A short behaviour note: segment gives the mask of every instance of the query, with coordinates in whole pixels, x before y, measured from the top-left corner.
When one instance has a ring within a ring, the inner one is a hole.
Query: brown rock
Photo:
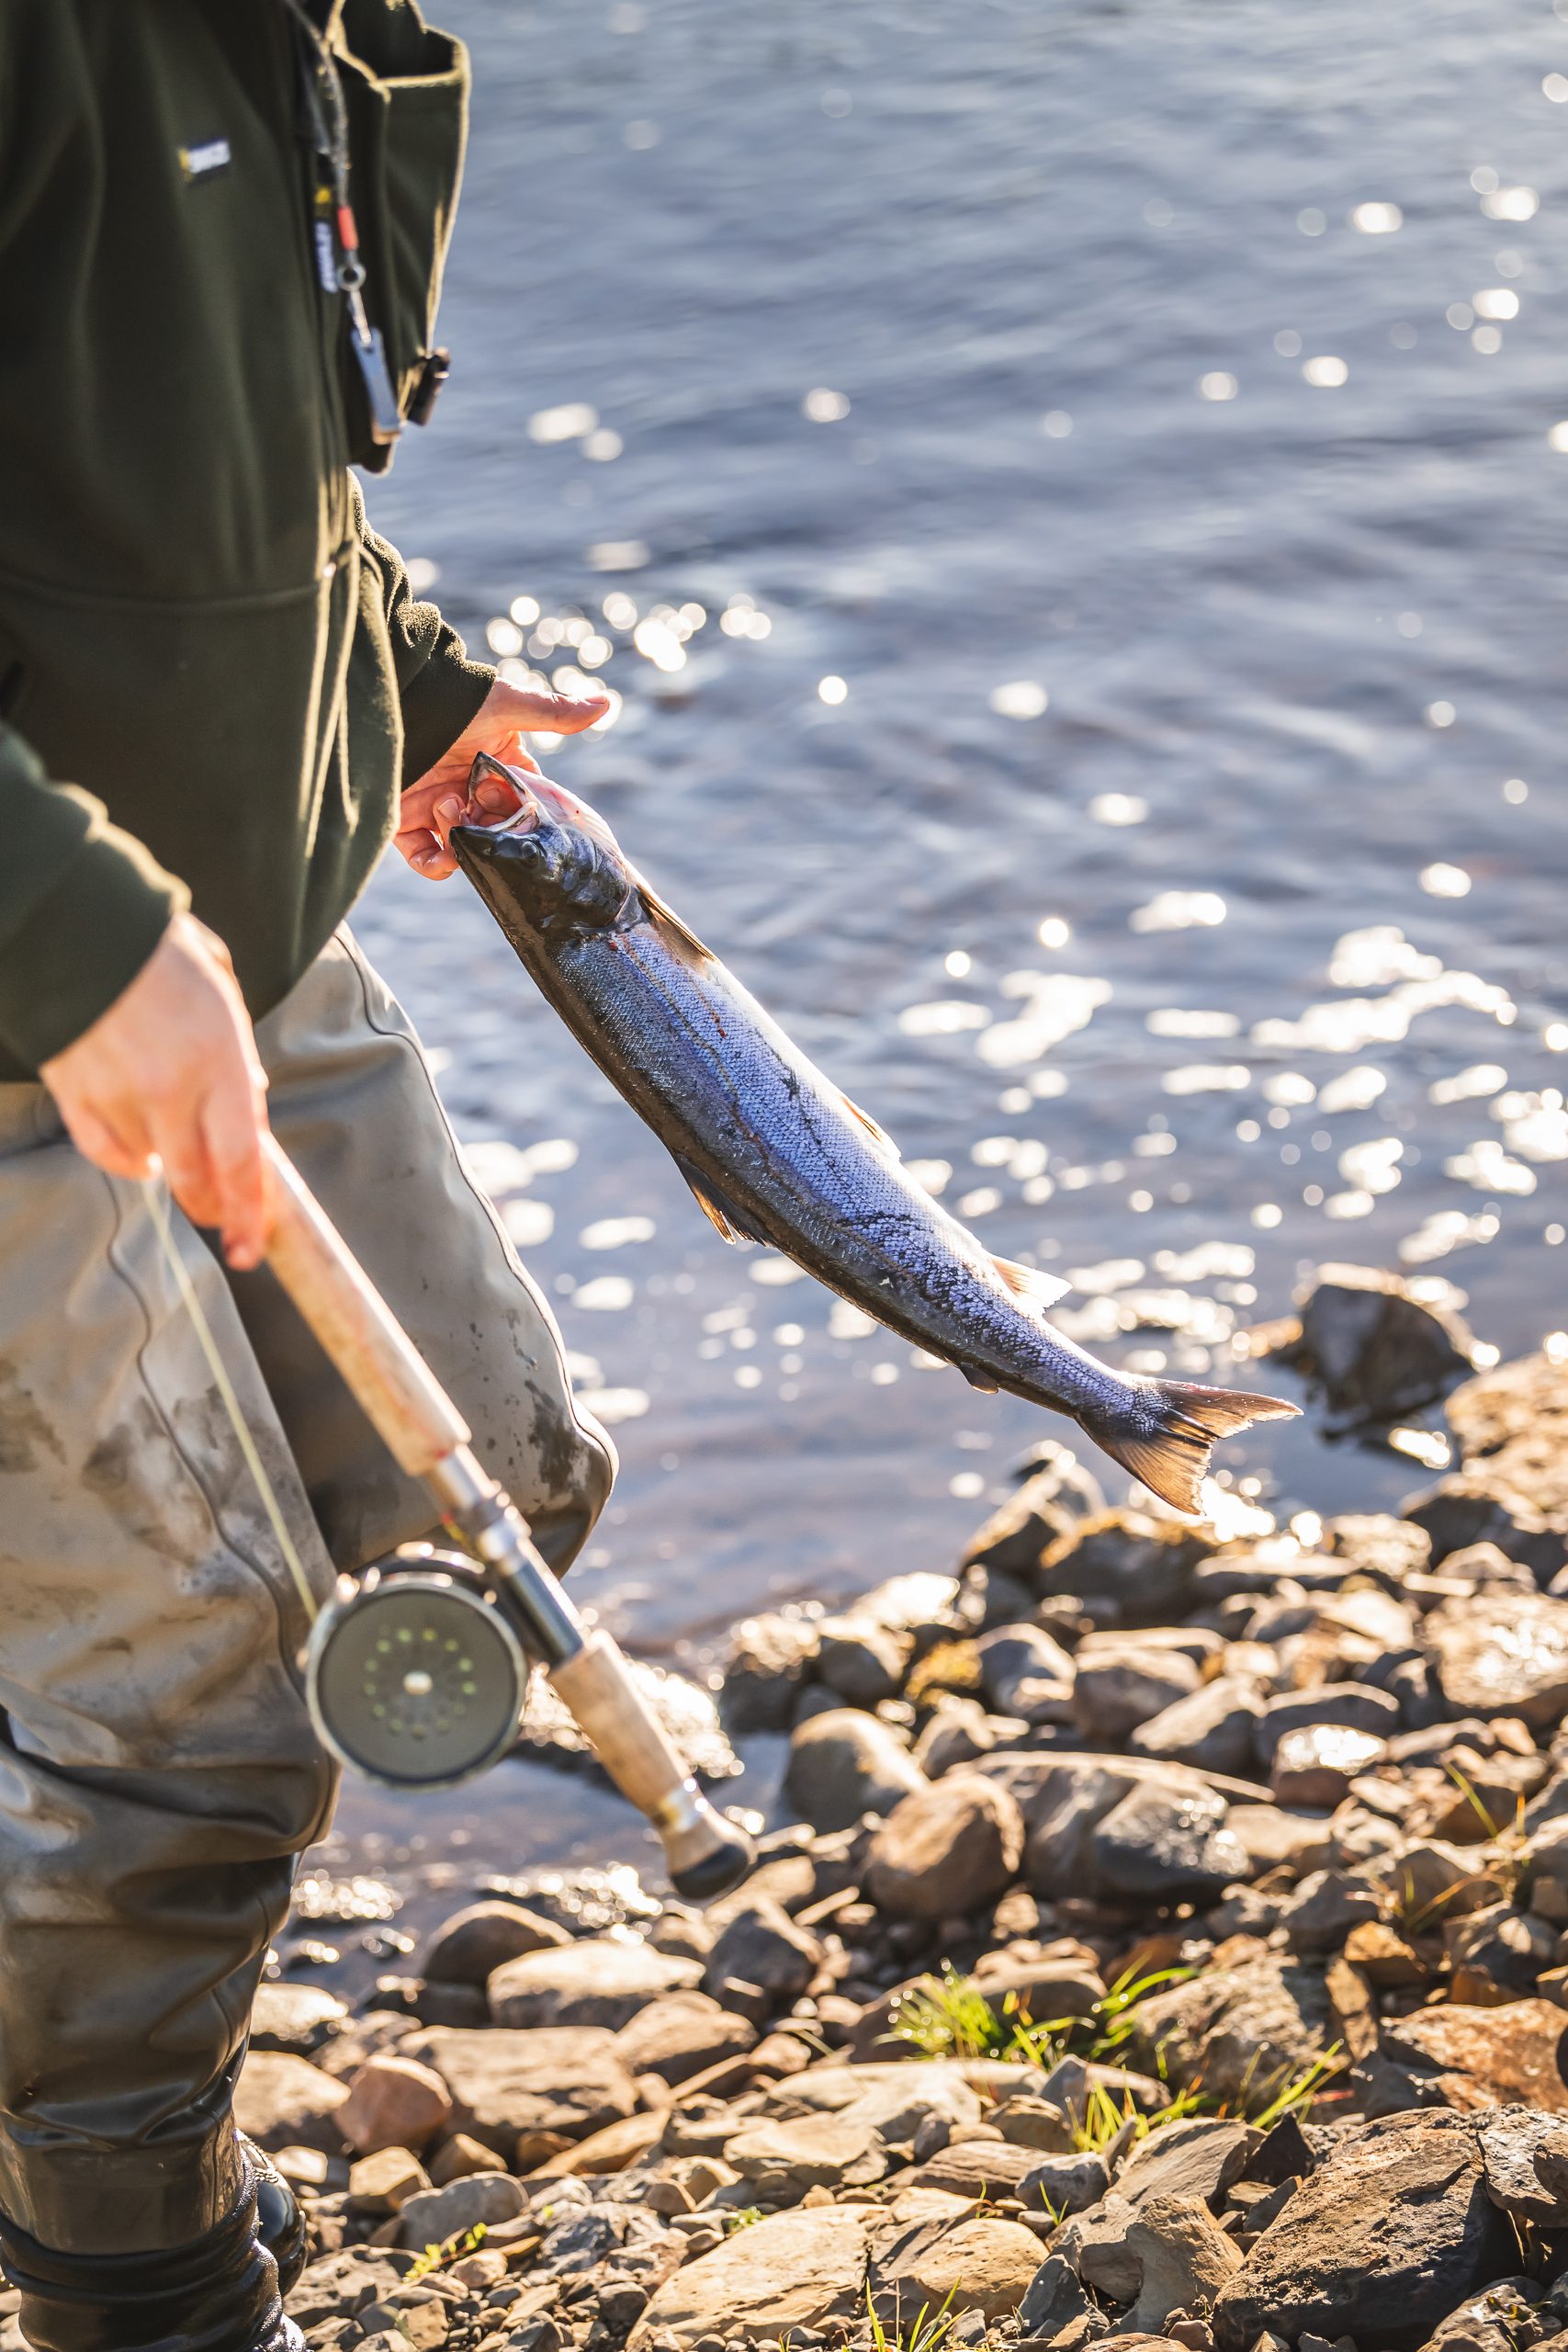
[[[446,2129],[452,2118],[452,2101],[445,2083],[434,2069],[415,2060],[382,2052],[369,2060],[349,2082],[349,2097],[336,2112],[335,2124],[344,2138],[364,2157],[384,2149],[422,2150]]]
[[[1032,1579],[1047,1544],[1068,1532],[1080,1519],[1104,1509],[1103,1496],[1096,1481],[1066,1447],[1046,1440],[1040,1450],[1045,1457],[1037,1470],[987,1519],[964,1551],[960,1568],[989,1567],[1027,1583]]]
[[[335,2117],[349,2097],[347,2086],[292,2054],[252,2052],[246,2058],[235,2090],[234,2111],[239,2130],[264,2149],[298,2144],[336,2153],[344,2145]]]
[[[1375,1990],[1405,1989],[1424,1983],[1430,1971],[1406,1938],[1382,1920],[1362,1920],[1350,1928],[1344,1946],[1344,1959],[1360,1971]]]
[[[1565,2031],[1563,2012],[1550,2001],[1529,1997],[1502,2007],[1440,2006],[1383,2023],[1382,2052],[1414,2075],[1450,2109],[1470,2111],[1520,2104],[1552,2113],[1568,2113],[1568,2089],[1558,2068],[1557,2052]]]
[[[638,2102],[635,2083],[622,2060],[613,2034],[599,2027],[572,2027],[528,2030],[434,2028],[415,2032],[403,2046],[404,2052],[434,2066],[452,2092],[456,2127],[510,2160],[522,2132],[556,2130],[573,2140],[634,2111]]]
[[[976,1913],[1003,1893],[1019,1870],[1023,1846],[1023,1822],[1016,1803],[1007,1791],[974,1774],[956,1772],[905,1799],[886,1820],[872,1839],[865,1883],[868,1900],[896,1917],[937,1920]]]
[[[1480,1717],[1517,1715],[1536,1732],[1553,1729],[1568,1712],[1568,1601],[1508,1590],[1489,1590],[1438,1605],[1424,1621],[1423,1642],[1445,1698],[1457,1712]]]
[[[552,2154],[535,2168],[535,2177],[608,2176],[621,2172],[640,2160],[661,2141],[665,2119],[662,2111],[645,2111],[623,2118],[589,2135],[587,2139]]]
[[[553,1921],[519,1905],[491,1899],[471,1905],[449,1917],[429,1941],[422,1959],[422,1973],[428,1978],[481,1986],[503,1963],[531,1951],[566,1947],[573,1940],[569,1932]]]
[[[1202,1677],[1197,1664],[1182,1652],[1140,1645],[1131,1634],[1114,1648],[1109,1645],[1078,1656],[1071,1702],[1073,1719],[1088,1742],[1095,1745],[1117,1743],[1198,1690]]]
[[[537,1950],[506,1962],[488,1980],[491,2012],[498,2025],[515,2028],[584,2027],[623,2028],[655,1996],[695,1986],[703,1975],[700,1962],[658,1951],[649,1944],[602,1938],[576,1940],[561,1950]]]
[[[421,2251],[432,2244],[439,2245],[482,2223],[486,2230],[517,2218],[527,2203],[527,2193],[521,2183],[502,2172],[468,2176],[443,2188],[416,2195],[404,2203],[400,2219],[400,2244]]]
[[[408,2149],[388,2146],[360,2158],[350,2169],[347,2193],[352,2210],[382,2216],[397,2212],[411,2196],[429,2189],[431,2181],[418,2159]]]
[[[886,2327],[902,2342],[921,2312],[981,2312],[988,2323],[1013,2314],[1040,2267],[1041,2245],[1033,2233],[1016,2222],[978,2213],[972,2217],[912,2222],[876,2252],[868,2278],[872,2301]]]
[[[1195,2309],[1208,2309],[1240,2267],[1242,2257],[1233,2240],[1216,2225],[1206,2204],[1197,2198],[1167,2194],[1148,2195],[1126,2231],[1126,2249],[1141,2267],[1138,2300],[1121,2325],[1127,2334],[1158,2330],[1176,2315]]]
[[[1232,1970],[1205,1974],[1146,1997],[1130,2013],[1135,2022],[1125,2047],[1127,2058],[1182,2087],[1200,2081],[1208,2096],[1233,2106],[1258,2105],[1313,2062],[1330,2041],[1330,2004],[1319,1973],[1269,1955]]]
[[[745,2018],[728,2010],[700,1990],[691,1989],[668,1994],[650,2002],[616,2034],[617,2048],[631,2075],[654,2074],[671,2085],[681,2084],[723,2059],[740,2055],[752,2049],[757,2040],[756,2029]]]
[[[1195,1601],[1195,1568],[1218,1548],[1211,1532],[1171,1521],[1157,1520],[1130,1510],[1111,1510],[1089,1516],[1048,1546],[1040,1563],[1039,1580],[1045,1591],[1094,1595],[1125,1625],[1168,1625],[1185,1616]]]
[[[790,1799],[812,1827],[823,1833],[850,1828],[867,1812],[886,1816],[907,1795],[926,1785],[926,1777],[891,1729],[877,1718],[851,1709],[833,1708],[798,1725],[792,1738],[785,1781]]]
[[[1019,2183],[1039,2164],[1037,2151],[1005,2140],[963,2139],[951,2143],[931,2159],[903,2176],[904,2186],[935,2189],[964,2198],[997,2197],[1013,2194]]]
[[[759,2121],[749,2124],[726,2144],[726,2161],[744,2178],[755,2181],[776,2176],[800,2188],[865,2185],[884,2177],[888,2163],[880,2134],[873,2123],[852,2114],[810,2115],[789,2121]]]
[[[287,2052],[303,2056],[314,2052],[333,2036],[349,2015],[344,2003],[321,1987],[302,1984],[265,1982],[258,1987],[253,2007],[249,2047],[256,2051]]]
[[[817,1937],[788,1916],[778,1904],[763,1894],[751,1899],[743,1892],[729,1913],[709,1955],[702,1986],[710,1996],[760,2022],[804,1994],[821,1963],[824,1951]]]
[[[1501,2109],[1482,2123],[1480,2140],[1488,2193],[1503,2211],[1539,2228],[1556,2231],[1568,2222],[1568,2119],[1520,2108]]]
[[[428,2170],[431,2186],[443,2187],[457,2179],[495,2169],[495,2153],[464,2132],[459,2132],[446,2140],[429,2160]]]
[[[863,2310],[862,2291],[871,2235],[881,2218],[876,2208],[843,2205],[783,2212],[737,2232],[712,2251],[688,2262],[661,2285],[631,2333],[630,2352],[664,2345],[692,2347],[703,2335],[739,2334],[752,2341],[774,2340],[790,2329],[816,2329],[828,2321],[852,2319]]]
[[[1383,1758],[1387,1744],[1382,1737],[1341,1724],[1319,1724],[1301,1726],[1285,1732],[1275,1746],[1271,1779],[1274,1794],[1282,1806],[1331,1810],[1348,1795],[1352,1782]]]

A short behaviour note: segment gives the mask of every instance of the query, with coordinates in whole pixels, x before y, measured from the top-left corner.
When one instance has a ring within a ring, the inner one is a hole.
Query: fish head
[[[479,753],[469,775],[469,806],[478,784],[491,778],[504,782],[518,803],[514,811],[497,822],[463,821],[450,828],[450,843],[461,865],[489,898],[503,898],[511,910],[540,932],[607,929],[616,922],[635,888],[635,879],[606,822],[563,787],[547,778]]]

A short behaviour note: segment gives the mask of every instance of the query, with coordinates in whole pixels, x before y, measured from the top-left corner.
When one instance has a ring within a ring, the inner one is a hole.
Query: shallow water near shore
[[[739,12],[702,0],[559,10],[446,0],[437,14],[472,41],[478,85],[468,183],[442,320],[457,365],[434,429],[410,440],[369,505],[469,638],[542,674],[592,674],[622,697],[614,726],[543,761],[604,811],[630,855],[805,1046],[889,1128],[992,1247],[1073,1277],[1064,1326],[1115,1362],[1199,1377],[1231,1364],[1231,1331],[1283,1312],[1304,1269],[1342,1258],[1457,1284],[1477,1336],[1510,1356],[1562,1327],[1568,1017],[1559,744],[1568,458],[1548,438],[1568,404],[1565,116],[1541,85],[1568,68],[1568,26],[1523,3],[1320,8],[895,4]],[[622,1480],[573,1586],[634,1646],[704,1671],[733,1617],[791,1595],[842,1596],[905,1567],[944,1568],[1026,1444],[1065,1427],[916,1362],[775,1260],[722,1245],[671,1166],[546,1008],[465,883],[433,889],[389,862],[357,915],[357,931],[440,1058],[445,1099],[556,1306],[584,1389],[615,1416]],[[458,1815],[525,1861],[629,1845],[627,1815],[573,1784],[514,1768],[419,1816],[360,1790],[344,1804],[345,1851],[446,1835]],[[1409,1454],[1326,1443],[1304,1422],[1249,1432],[1220,1460],[1273,1513],[1394,1507],[1430,1475]]]

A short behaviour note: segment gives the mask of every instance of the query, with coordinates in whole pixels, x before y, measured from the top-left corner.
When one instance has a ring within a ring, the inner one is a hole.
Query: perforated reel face
[[[516,1734],[526,1690],[527,1668],[520,1645],[469,1562],[421,1546],[376,1565],[353,1588],[343,1578],[337,1594],[318,1617],[307,1655],[307,1691],[312,1719],[324,1744],[345,1764],[378,1782],[404,1788],[449,1786],[480,1773],[510,1749]]]

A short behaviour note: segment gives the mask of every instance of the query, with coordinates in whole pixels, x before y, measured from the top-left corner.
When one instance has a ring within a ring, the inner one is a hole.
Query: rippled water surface
[[[623,698],[613,728],[547,763],[610,817],[628,852],[809,1051],[884,1122],[996,1248],[1074,1276],[1064,1324],[1123,1363],[1200,1374],[1325,1258],[1398,1265],[1463,1290],[1476,1332],[1506,1354],[1562,1326],[1568,1017],[1562,746],[1568,417],[1567,107],[1568,27],[1533,0],[1385,0],[1382,6],[987,0],[655,0],[556,6],[442,0],[475,53],[474,146],[442,324],[457,363],[434,429],[411,440],[371,507],[470,636],[541,674],[592,668]],[[624,1634],[701,1658],[716,1627],[773,1596],[847,1592],[905,1566],[943,1566],[1043,1417],[927,1368],[780,1263],[720,1243],[658,1146],[592,1071],[461,880],[435,888],[389,865],[358,929],[438,1053],[456,1124],[495,1182],[624,1453],[617,1498],[575,1581]],[[1224,1458],[1277,1512],[1393,1502],[1426,1475],[1399,1454],[1326,1445],[1303,1423],[1243,1439]]]

